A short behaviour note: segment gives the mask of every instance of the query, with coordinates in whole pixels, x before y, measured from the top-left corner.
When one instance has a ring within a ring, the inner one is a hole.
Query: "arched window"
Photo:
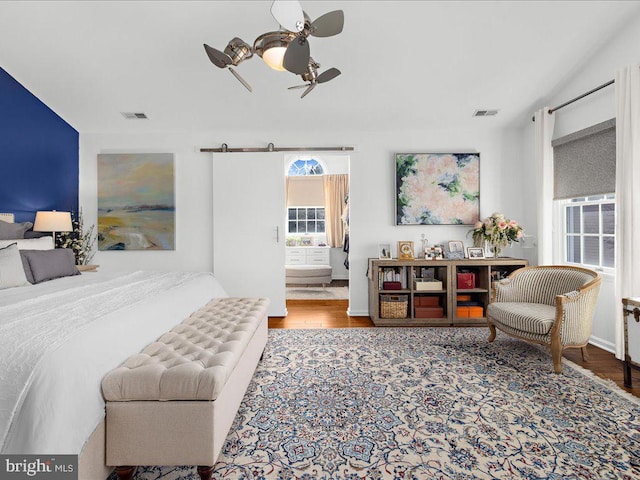
[[[298,158],[291,162],[286,175],[291,177],[288,182],[287,203],[287,218],[288,222],[287,233],[292,234],[325,234],[325,214],[322,176],[325,170],[319,160],[311,158],[304,159]]]
[[[318,175],[324,175],[324,170],[322,166],[318,160],[314,159],[299,159],[292,162],[287,173],[288,176],[295,176]]]

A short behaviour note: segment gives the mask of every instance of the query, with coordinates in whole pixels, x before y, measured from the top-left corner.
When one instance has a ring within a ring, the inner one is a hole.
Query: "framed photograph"
[[[467,247],[467,255],[469,259],[484,259],[485,257],[484,249],[481,247]]]
[[[400,153],[395,155],[396,179],[396,225],[474,225],[479,219],[480,153]]]
[[[446,254],[448,259],[454,260],[463,259],[465,258],[465,249],[462,241],[449,241],[447,244],[447,252]]]
[[[379,259],[391,259],[392,257],[391,255],[390,244],[379,244],[378,247],[378,251]]]
[[[449,241],[448,244],[448,248],[449,252],[456,253],[463,253],[464,255],[464,246],[462,241]]]
[[[443,253],[443,249],[441,245],[435,245],[433,246],[427,247],[425,251],[425,259],[430,260],[437,260],[444,259]]]
[[[309,236],[302,236],[300,241],[300,245],[305,246],[313,246],[313,237]]]
[[[398,259],[403,260],[414,260],[414,246],[412,241],[398,241]]]

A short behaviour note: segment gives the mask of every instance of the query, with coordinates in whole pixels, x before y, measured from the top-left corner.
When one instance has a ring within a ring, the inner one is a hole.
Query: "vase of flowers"
[[[95,253],[91,251],[96,240],[96,236],[94,233],[95,225],[91,225],[85,232],[83,222],[82,211],[81,209],[76,218],[72,218],[72,223],[73,231],[60,233],[55,244],[61,248],[68,248],[72,250],[76,259],[76,265],[88,265],[92,259]]]
[[[508,219],[501,213],[494,213],[482,221],[478,221],[470,232],[474,241],[474,246],[483,246],[485,242],[489,245],[489,249],[495,258],[499,257],[502,250],[513,242],[518,242],[523,236],[523,230],[517,221]]]

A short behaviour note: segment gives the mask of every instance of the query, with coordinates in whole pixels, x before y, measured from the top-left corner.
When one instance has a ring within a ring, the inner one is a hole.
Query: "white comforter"
[[[210,273],[164,272],[137,272],[118,276],[99,272],[64,278],[36,285],[0,291],[0,446],[1,453],[34,454],[79,454],[85,442],[104,415],[104,402],[99,388],[103,375],[215,297],[227,295]]]

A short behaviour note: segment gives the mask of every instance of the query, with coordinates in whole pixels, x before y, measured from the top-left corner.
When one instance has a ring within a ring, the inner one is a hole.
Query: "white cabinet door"
[[[285,196],[284,158],[280,152],[268,153],[213,153],[213,273],[230,296],[253,297],[268,297],[271,301],[268,313],[272,316],[286,316],[285,287],[285,253],[284,242]]]

